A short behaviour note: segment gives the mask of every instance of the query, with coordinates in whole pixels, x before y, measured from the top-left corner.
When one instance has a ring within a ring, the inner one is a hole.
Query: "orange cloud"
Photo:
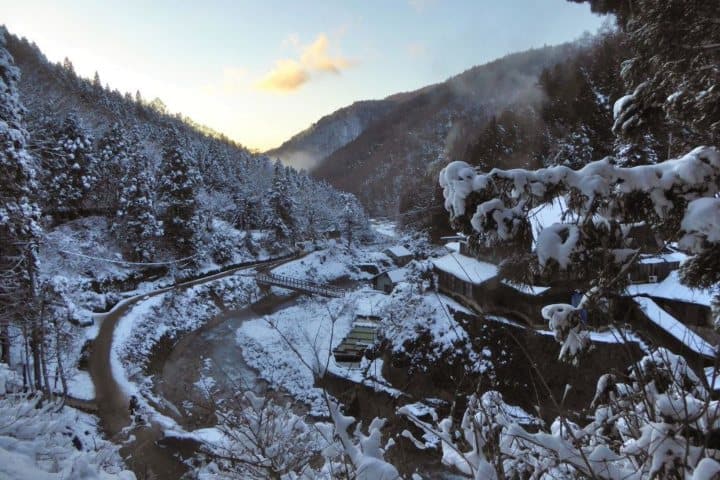
[[[351,61],[341,56],[331,56],[329,52],[329,41],[327,35],[319,34],[314,42],[302,48],[299,60],[291,59],[283,59],[276,61],[275,67],[256,83],[256,87],[262,90],[284,93],[288,93],[296,90],[309,81],[313,73],[330,73],[339,74],[345,69],[352,65]],[[294,44],[299,44],[297,37],[291,37],[285,41]]]
[[[277,61],[274,69],[269,72],[256,83],[257,88],[264,90],[285,93],[293,91],[299,88],[308,81],[309,77],[308,73],[299,62],[289,59]]]
[[[314,42],[304,48],[300,60],[306,68],[319,71],[330,72],[338,74],[341,70],[350,66],[351,62],[343,57],[331,57],[328,53],[328,46],[329,42],[326,34],[320,34]]]

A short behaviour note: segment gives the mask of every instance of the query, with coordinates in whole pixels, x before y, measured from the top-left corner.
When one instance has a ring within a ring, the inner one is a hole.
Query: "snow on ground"
[[[427,292],[421,295],[415,293],[409,284],[402,284],[395,289],[385,310],[382,325],[383,336],[389,340],[394,352],[404,352],[407,344],[415,342],[421,332],[428,332],[431,341],[429,359],[440,360],[447,354],[459,354],[467,356],[478,372],[483,372],[491,366],[474,351],[470,337],[453,317],[452,310],[467,313],[467,309],[461,306],[457,302],[435,292]]]
[[[349,278],[354,280],[369,279],[372,275],[357,268],[353,265],[365,264],[390,265],[391,261],[385,254],[369,249],[354,248],[350,251],[343,245],[330,241],[327,248],[309,254],[297,260],[283,264],[272,270],[272,273],[320,283],[329,282],[343,278]]]
[[[260,375],[272,385],[286,391],[295,398],[308,404],[312,415],[327,415],[327,409],[320,389],[314,387],[315,375],[323,374],[329,362],[334,362],[330,353],[350,331],[354,313],[350,299],[327,299],[316,297],[303,297],[294,305],[260,319],[246,321],[236,332],[238,342],[241,347],[243,356],[248,365],[258,370]]]
[[[135,478],[132,472],[123,470],[116,446],[102,438],[97,421],[94,417],[71,408],[50,402],[40,403],[40,397],[29,397],[23,393],[12,393],[14,386],[20,383],[4,364],[0,364],[0,479],[54,480],[75,479],[96,480],[130,480]]]
[[[77,370],[67,379],[68,387],[68,394],[73,397],[84,400],[93,400],[95,397],[95,390],[89,372]]]
[[[110,232],[110,227],[108,218],[96,216],[83,218],[65,223],[46,233],[45,237],[40,249],[40,256],[42,260],[40,264],[41,276],[48,278],[59,276],[70,278],[86,277],[90,276],[99,281],[110,279],[124,279],[133,273],[135,269],[123,264],[95,260],[88,257],[93,257],[118,261],[123,261],[121,250],[115,238]]]
[[[182,290],[171,291],[154,296],[142,301],[120,319],[114,333],[112,361],[113,373],[119,381],[125,376],[124,388],[133,393],[137,389],[130,380],[142,378],[146,360],[154,347],[164,335],[174,336],[180,333],[195,330],[221,311],[212,298],[220,298],[227,308],[238,309],[248,305],[257,295],[254,277],[245,271],[210,282],[198,285]]]
[[[650,299],[645,297],[635,297],[634,300],[646,314],[647,318],[692,350],[702,355],[714,358],[716,349],[702,338],[660,307]]]
[[[398,235],[396,222],[390,220],[384,219],[370,219],[370,225],[372,230],[379,234],[392,239],[397,237]]]
[[[113,376],[125,393],[129,395],[137,393],[138,387],[129,379],[140,372],[141,367],[136,361],[126,362],[121,361],[129,347],[128,343],[133,336],[133,341],[138,340],[144,343],[136,347],[151,349],[151,345],[146,344],[152,341],[152,337],[137,338],[137,333],[153,311],[162,305],[166,294],[161,294],[142,301],[134,307],[118,321],[114,331],[110,358]]]
[[[341,299],[303,298],[295,305],[260,319],[245,322],[237,331],[237,339],[246,362],[259,371],[261,377],[277,388],[285,390],[295,398],[309,405],[311,413],[315,415],[327,414],[321,390],[314,387],[315,381],[314,372],[330,372],[394,396],[401,394],[381,377],[382,361],[378,359],[363,363],[358,369],[336,364],[331,352],[351,330],[354,318],[358,315],[378,315],[384,318],[381,328],[396,349],[403,350],[405,341],[414,341],[419,330],[429,330],[433,343],[433,355],[439,356],[467,346],[469,355],[474,356],[467,333],[456,322],[448,309],[467,311],[452,300],[433,293],[419,295],[400,288],[400,294],[388,296],[366,287],[351,292]],[[482,358],[473,358],[480,371],[488,367]],[[410,294],[414,300],[408,304]]]
[[[456,253],[450,253],[439,258],[435,258],[431,259],[432,263],[439,269],[452,275],[462,280],[476,284],[480,284],[496,276],[498,271],[495,265]]]

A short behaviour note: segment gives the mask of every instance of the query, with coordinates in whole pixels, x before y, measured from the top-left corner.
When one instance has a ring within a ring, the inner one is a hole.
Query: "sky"
[[[252,149],[263,151],[278,145],[328,113],[359,100],[374,99],[440,82],[473,66],[489,62],[508,53],[572,40],[600,28],[605,18],[591,14],[589,6],[560,0],[255,0],[152,0],[101,1],[97,0],[0,0],[0,22],[4,22],[10,32],[33,40],[52,62],[68,57],[80,75],[91,78],[97,70],[103,83],[124,93],[139,90],[145,99],[161,98],[171,113],[179,112],[226,135]]]

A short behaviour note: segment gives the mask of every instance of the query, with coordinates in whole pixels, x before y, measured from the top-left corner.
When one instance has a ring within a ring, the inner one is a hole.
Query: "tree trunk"
[[[0,328],[0,363],[10,364],[10,345],[9,324],[4,323]]]
[[[60,328],[57,321],[57,317],[53,316],[53,327],[55,331],[55,343],[57,362],[58,373],[61,381],[63,396],[67,397],[68,393],[67,380],[66,378],[62,361],[61,346],[61,341]],[[68,311],[68,322],[70,315]]]

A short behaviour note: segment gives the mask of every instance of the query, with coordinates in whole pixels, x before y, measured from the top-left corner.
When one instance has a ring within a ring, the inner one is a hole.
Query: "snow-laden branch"
[[[672,210],[677,200],[682,199],[688,202],[703,197],[710,197],[720,191],[720,153],[715,147],[698,147],[682,157],[656,164],[625,168],[616,166],[610,157],[589,164],[577,171],[564,166],[554,166],[533,171],[521,169],[506,170],[494,169],[486,174],[478,173],[467,163],[460,161],[451,162],[441,171],[439,181],[445,200],[445,207],[453,217],[465,215],[468,206],[466,202],[471,193],[475,192],[482,198],[489,199],[477,205],[471,221],[476,230],[483,224],[482,219],[492,212],[504,219],[516,217],[518,205],[523,212],[562,194],[578,194],[583,199],[572,207],[583,217],[594,212],[594,201],[602,200],[606,217],[622,216],[623,210],[622,205],[625,195],[636,192],[647,194],[657,215],[662,219]],[[507,198],[516,200],[516,205],[507,206],[498,198]]]

